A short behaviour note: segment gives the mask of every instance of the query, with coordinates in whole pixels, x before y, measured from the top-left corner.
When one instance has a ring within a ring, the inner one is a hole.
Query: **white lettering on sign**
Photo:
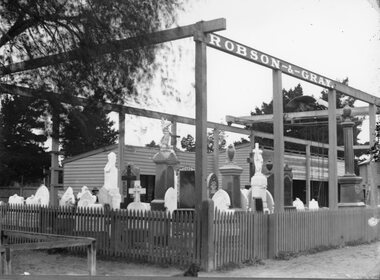
[[[332,88],[333,84],[331,80],[327,78],[312,72],[306,70],[259,51],[212,33],[207,34],[207,42],[208,46],[213,47],[232,54],[262,65],[274,69],[287,69],[283,72],[290,75],[325,87]]]

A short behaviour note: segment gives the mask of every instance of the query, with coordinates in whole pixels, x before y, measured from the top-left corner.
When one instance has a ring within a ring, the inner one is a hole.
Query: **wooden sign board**
[[[242,58],[269,68],[274,69],[281,70],[283,73],[317,85],[321,86],[325,88],[335,88],[335,82],[330,79],[295,65],[287,62],[280,59],[257,50],[221,36],[210,32],[207,36],[207,44],[208,46]]]

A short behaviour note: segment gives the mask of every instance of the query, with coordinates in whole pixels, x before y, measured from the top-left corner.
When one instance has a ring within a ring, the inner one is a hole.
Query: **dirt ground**
[[[220,271],[207,272],[199,272],[199,277],[292,277],[315,278],[373,278],[380,279],[380,242],[375,243],[331,250],[309,255],[304,255],[288,260],[263,260],[263,264],[259,264],[248,266],[242,266],[237,268]],[[12,258],[13,273],[20,275],[26,272],[32,275],[87,275],[87,261],[86,257],[75,256],[68,254],[49,254],[45,251],[24,251],[13,253]],[[183,274],[183,270],[173,267],[164,267],[156,265],[144,264],[135,264],[118,261],[106,261],[99,259],[97,261],[97,275],[128,276],[177,276]]]

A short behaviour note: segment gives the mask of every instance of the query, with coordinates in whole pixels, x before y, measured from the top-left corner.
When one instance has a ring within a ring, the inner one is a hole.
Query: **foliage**
[[[236,147],[243,144],[247,143],[251,143],[250,142],[248,139],[241,137],[241,139],[237,141],[234,141],[234,146]]]
[[[378,122],[376,123],[375,132],[375,143],[371,146],[369,151],[368,152],[373,160],[376,162],[380,161],[380,122]]]
[[[37,181],[43,177],[43,169],[50,165],[50,155],[45,150],[43,144],[47,139],[45,135],[40,133],[45,129],[44,120],[40,117],[42,113],[41,110],[45,106],[44,102],[17,97],[6,96],[1,100],[0,125],[1,132],[0,143],[0,185],[8,185],[14,182],[32,183]]]
[[[124,104],[128,96],[137,95],[136,84],[150,82],[154,72],[160,65],[155,59],[156,50],[164,48],[164,44],[119,52],[116,44],[112,44],[116,51],[110,54],[98,56],[93,60],[93,56],[98,50],[97,45],[163,29],[175,23],[178,10],[182,9],[182,0],[146,0],[142,1],[126,0],[105,1],[101,0],[88,0],[80,1],[74,0],[56,1],[42,0],[28,1],[0,0],[0,65],[5,66],[15,63],[42,57],[49,61],[53,61],[47,56],[78,49],[81,57],[74,61],[49,66],[0,77],[0,82],[25,86],[33,89],[52,90],[59,94],[60,99],[48,97],[48,106],[34,103],[35,108],[41,115],[27,115],[23,117],[32,117],[34,122],[43,115],[51,115],[53,111],[59,114],[63,136],[62,143],[66,155],[71,155],[115,142],[115,133],[111,128],[112,123],[107,118],[102,106],[95,108],[94,103],[108,101]],[[83,108],[73,105],[61,105],[60,100],[71,102],[77,96],[93,99]],[[9,136],[1,131],[0,137],[5,139]],[[0,164],[1,169],[9,169],[9,165]],[[3,146],[3,152],[10,152],[7,146]],[[24,107],[26,111],[33,109]]]
[[[62,150],[65,156],[72,156],[116,143],[118,133],[112,127],[114,123],[110,120],[102,109],[95,98],[89,98],[88,103],[84,106],[83,111],[76,109],[71,110],[69,113],[62,131],[61,138]]]
[[[195,152],[195,140],[193,136],[189,134],[187,136],[182,138],[181,141],[181,147],[186,151],[191,152]]]
[[[328,117],[321,122],[315,121],[316,122],[310,121],[306,124],[302,122],[298,123],[284,123],[284,135],[287,136],[324,143],[328,143]],[[299,83],[294,89],[282,90],[283,98],[284,113],[290,112],[301,111],[320,110],[321,108],[316,102],[308,104],[302,108],[292,108],[286,105],[292,100],[297,97],[304,96],[302,87]],[[254,111],[250,114],[252,115],[273,114],[273,100],[269,103],[262,102],[261,108],[256,107]],[[337,108],[342,108],[346,105],[353,106],[355,99],[348,97],[337,91]],[[255,130],[269,133],[273,133],[273,123],[256,123],[249,127]],[[355,121],[354,132],[354,143],[357,144],[357,137],[360,132],[360,126],[363,120],[359,118],[354,120]],[[337,145],[343,145],[343,129],[339,124],[337,127]],[[293,150],[304,150],[304,146],[293,143],[285,143],[285,148]],[[255,137],[255,141],[259,142],[263,146],[273,146],[273,140],[269,139],[262,139],[258,137]],[[322,154],[327,152],[321,147],[312,147],[312,153]],[[328,91],[325,90],[321,92],[322,96],[321,99],[328,101]]]
[[[188,134],[187,136],[182,138],[181,143],[181,147],[186,151],[191,152],[195,152],[196,143],[194,138],[192,135]],[[207,152],[213,152],[214,150],[214,133],[212,132],[208,132],[207,135]],[[225,132],[223,131],[219,131],[219,150],[221,150],[225,149],[226,142],[225,137]]]
[[[147,147],[159,148],[160,146],[157,144],[156,143],[153,139],[150,143],[145,145]]]

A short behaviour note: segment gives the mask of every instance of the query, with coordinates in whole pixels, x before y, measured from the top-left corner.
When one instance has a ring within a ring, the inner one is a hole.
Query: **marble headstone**
[[[96,203],[96,196],[91,194],[91,192],[89,191],[85,191],[81,196],[78,202],[78,207],[88,207]]]
[[[273,213],[274,212],[274,208],[275,206],[273,197],[269,191],[270,190],[266,190],[266,194],[267,208],[269,212],[269,213]]]
[[[90,191],[88,187],[87,186],[83,186],[81,189],[81,190],[77,195],[77,199],[80,199],[83,194]]]
[[[73,191],[74,190],[70,187],[68,187],[64,194],[59,202],[59,206],[74,206],[75,204],[75,197]]]
[[[166,210],[171,213],[175,210],[177,209],[177,191],[172,187],[171,187],[166,191],[164,199],[165,203]]]
[[[295,209],[298,211],[304,211],[305,209],[303,202],[298,198],[296,198],[293,202],[293,206],[297,208]]]
[[[17,204],[24,204],[24,197],[18,196],[17,194],[13,194],[15,195],[9,197],[8,203],[12,205]]]
[[[38,200],[40,200],[40,205],[43,206],[48,206],[49,204],[50,198],[50,194],[48,189],[45,185],[41,185],[37,190],[35,194],[35,198]]]
[[[41,203],[41,199],[39,199],[34,195],[32,195],[26,199],[25,202],[26,205],[40,205]]]
[[[242,189],[240,190],[241,192],[241,208],[244,210],[248,210],[249,206],[249,201],[250,191],[246,189]]]
[[[213,195],[216,193],[219,188],[218,180],[217,176],[213,173],[211,173],[207,178],[207,187],[209,198],[212,199]]]
[[[319,209],[319,206],[318,201],[317,201],[314,199],[312,199],[309,203],[309,210],[313,210],[314,211]]]
[[[222,189],[219,189],[214,195],[212,199],[216,208],[223,211],[228,210],[231,204],[231,201],[229,196],[227,192]]]

